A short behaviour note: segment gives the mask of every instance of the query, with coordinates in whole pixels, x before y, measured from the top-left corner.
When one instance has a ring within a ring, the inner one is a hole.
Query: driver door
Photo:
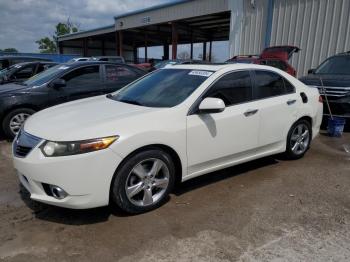
[[[254,150],[258,145],[259,111],[257,101],[252,101],[253,91],[251,76],[250,72],[246,70],[227,73],[214,83],[202,98],[209,97],[221,98],[225,103],[226,107],[224,111],[220,113],[204,114],[194,113],[187,116],[187,141],[188,173],[189,176],[194,176],[213,171],[231,164],[231,163],[254,154]]]

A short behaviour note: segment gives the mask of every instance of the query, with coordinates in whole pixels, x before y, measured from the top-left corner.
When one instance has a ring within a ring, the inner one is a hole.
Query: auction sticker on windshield
[[[198,70],[194,70],[188,73],[190,75],[194,75],[208,77],[213,74],[213,72],[207,71]]]

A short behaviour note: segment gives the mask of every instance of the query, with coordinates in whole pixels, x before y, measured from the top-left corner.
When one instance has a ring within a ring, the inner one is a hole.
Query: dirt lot
[[[0,141],[0,261],[137,261],[277,261],[350,261],[350,133],[340,138],[331,138],[321,135],[314,141],[311,149],[303,159],[296,161],[277,160],[271,157],[210,174],[187,182],[181,186],[164,206],[157,210],[143,215],[129,216],[119,212],[111,212],[109,208],[104,208],[82,211],[69,210],[47,206],[30,201],[26,193],[21,191],[11,163],[10,144],[5,141]]]

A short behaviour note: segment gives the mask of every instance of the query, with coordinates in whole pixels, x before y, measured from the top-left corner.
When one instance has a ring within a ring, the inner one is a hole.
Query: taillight
[[[319,95],[319,97],[318,101],[321,103],[323,103],[323,99],[321,95]]]

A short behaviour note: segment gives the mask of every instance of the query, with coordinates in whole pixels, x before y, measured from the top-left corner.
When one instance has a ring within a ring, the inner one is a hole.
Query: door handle
[[[290,99],[292,100],[288,100],[287,103],[286,101],[287,105],[291,105],[295,103],[296,101],[296,99]]]
[[[248,110],[245,112],[244,113],[244,114],[246,117],[251,116],[257,113],[258,111],[258,109],[253,109],[255,110]]]

